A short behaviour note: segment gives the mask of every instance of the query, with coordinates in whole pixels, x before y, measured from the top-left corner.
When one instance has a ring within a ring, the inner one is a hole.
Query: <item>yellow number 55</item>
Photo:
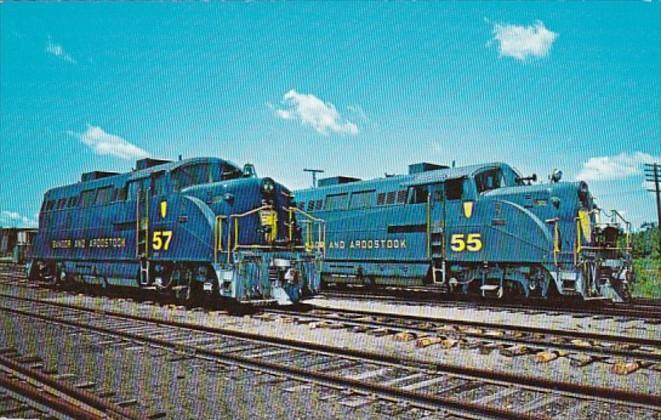
[[[464,234],[455,234],[451,236],[451,247],[452,251],[457,252],[462,252],[466,250],[470,252],[476,252],[481,250],[483,246],[480,233],[471,233],[466,235]]]

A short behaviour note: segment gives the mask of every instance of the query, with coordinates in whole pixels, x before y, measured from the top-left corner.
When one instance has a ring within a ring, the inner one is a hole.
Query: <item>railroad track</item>
[[[617,374],[629,374],[641,369],[661,370],[661,338],[628,337],[592,332],[571,331],[529,326],[514,326],[478,321],[462,321],[454,319],[432,319],[418,316],[398,314],[386,314],[364,310],[332,309],[311,308],[301,309],[264,308],[264,315],[259,318],[270,320],[269,314],[284,317],[289,322],[311,325],[315,328],[343,329],[362,334],[381,336],[391,336],[395,341],[414,342],[417,347],[440,346],[444,348],[474,349],[484,353],[496,351],[505,356],[511,357],[527,355],[534,357],[537,363],[548,363],[563,357],[569,358],[574,366],[581,367],[597,362],[611,365],[611,370]]]
[[[661,300],[641,299],[634,298],[632,303],[608,303],[604,302],[591,304],[587,303],[583,306],[568,302],[560,304],[556,302],[549,302],[542,300],[536,300],[532,302],[503,302],[494,300],[481,302],[463,300],[449,300],[448,296],[441,293],[437,290],[424,288],[416,288],[410,289],[402,288],[366,289],[357,287],[340,290],[327,288],[322,290],[322,295],[331,298],[338,298],[365,301],[379,301],[403,304],[422,304],[443,307],[476,308],[487,308],[491,310],[512,310],[527,311],[534,313],[544,310],[566,314],[584,314],[589,315],[647,319],[661,323]]]
[[[157,316],[139,316],[35,299],[4,295],[0,301],[0,310],[14,315],[36,319],[53,324],[82,329],[94,334],[101,334],[174,351],[186,357],[205,359],[299,381],[301,386],[319,385],[327,388],[328,395],[334,395],[345,404],[359,406],[367,404],[400,406],[408,404],[442,415],[512,418],[588,418],[608,415],[641,418],[661,418],[661,401],[658,396],[640,392],[594,386],[488,370],[435,363],[423,363],[418,360],[300,341],[279,337],[270,337],[239,331],[168,320]]]
[[[0,353],[0,418],[65,418],[78,419],[101,418],[128,419],[142,419],[147,417],[141,414],[104,399],[79,387],[73,386],[52,376],[41,372],[38,359],[33,356],[21,356],[12,348],[1,348]]]

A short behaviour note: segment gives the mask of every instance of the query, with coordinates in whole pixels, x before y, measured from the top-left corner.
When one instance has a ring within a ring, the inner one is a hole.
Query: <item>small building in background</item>
[[[4,227],[4,228],[0,227],[0,260],[21,264],[24,263],[28,255],[33,239],[37,232],[37,228]]]

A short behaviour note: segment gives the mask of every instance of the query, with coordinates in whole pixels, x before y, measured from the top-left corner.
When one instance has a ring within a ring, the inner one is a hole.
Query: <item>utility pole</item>
[[[658,220],[657,228],[658,228],[660,232],[659,239],[659,250],[661,253],[661,185],[661,164],[655,163],[651,164],[646,164],[644,169],[647,182],[653,183],[654,188],[647,191],[656,193],[657,214]]]
[[[317,174],[320,173],[324,173],[324,170],[316,169],[303,169],[304,172],[310,172],[312,175],[312,187],[315,188],[317,187]]]

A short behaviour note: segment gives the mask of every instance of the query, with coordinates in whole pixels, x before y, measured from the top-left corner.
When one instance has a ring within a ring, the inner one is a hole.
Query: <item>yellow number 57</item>
[[[168,251],[173,234],[173,231],[154,231],[153,233],[152,248],[155,250],[163,250]]]
[[[469,234],[453,234],[451,237],[451,247],[452,251],[457,252],[462,252],[466,250],[470,252],[476,252],[482,249],[483,245],[480,233],[471,233]]]

